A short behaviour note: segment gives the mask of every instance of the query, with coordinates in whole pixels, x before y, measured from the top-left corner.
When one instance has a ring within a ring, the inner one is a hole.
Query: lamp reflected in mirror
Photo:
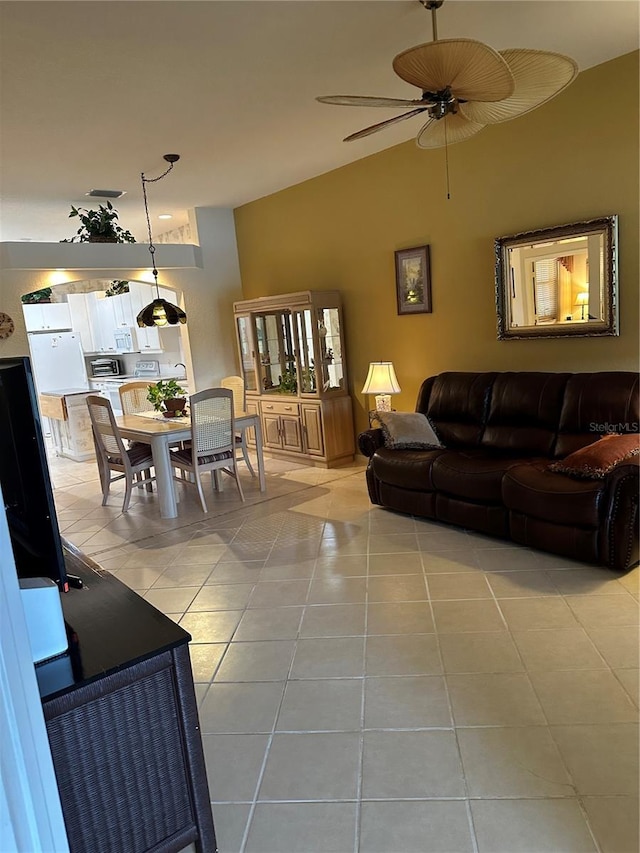
[[[577,293],[576,297],[575,306],[581,310],[580,320],[583,321],[585,320],[585,308],[588,307],[589,299],[589,295],[588,291],[582,291]]]
[[[527,232],[497,239],[495,243],[496,273],[496,302],[499,340],[544,337],[618,335],[616,250],[617,246],[617,215],[601,219]]]

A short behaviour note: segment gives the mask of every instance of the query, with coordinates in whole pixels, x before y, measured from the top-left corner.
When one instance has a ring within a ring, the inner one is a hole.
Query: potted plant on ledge
[[[98,242],[121,243],[135,243],[135,238],[129,231],[121,228],[118,223],[118,211],[108,201],[106,205],[99,205],[98,210],[91,210],[83,208],[77,208],[72,205],[68,218],[79,217],[81,225],[74,237],[61,242]]]
[[[161,412],[164,417],[181,417],[186,416],[186,393],[182,387],[173,379],[167,380],[160,380],[156,383],[149,386],[147,398],[153,405],[155,410]]]

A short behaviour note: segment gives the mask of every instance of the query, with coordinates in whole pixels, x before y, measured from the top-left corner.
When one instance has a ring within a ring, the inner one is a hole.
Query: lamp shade
[[[400,392],[400,387],[398,383],[392,362],[372,362],[369,366],[368,374],[363,388],[362,393],[376,395],[376,410],[381,411],[391,411],[391,394]]]
[[[587,291],[582,291],[577,294],[575,304],[577,306],[579,306],[587,304],[589,300],[589,295]]]
[[[399,393],[401,389],[398,382],[392,362],[372,362],[369,366],[368,374],[362,390],[362,394],[388,394]]]
[[[141,310],[137,316],[137,323],[139,327],[175,325],[179,323],[184,324],[187,320],[186,314],[182,309],[163,299],[158,298]]]

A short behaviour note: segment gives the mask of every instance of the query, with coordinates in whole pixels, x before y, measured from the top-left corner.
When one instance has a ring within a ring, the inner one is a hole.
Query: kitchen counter
[[[90,394],[91,390],[87,388],[80,389],[80,388],[64,388],[43,392],[40,396],[41,398],[49,396],[56,397],[64,397],[82,394]]]
[[[50,391],[39,394],[39,406],[41,414],[49,420],[51,434],[56,455],[79,461],[85,461],[95,458],[95,453],[92,432],[88,409],[85,401],[87,396],[94,392],[90,389],[69,388]]]
[[[160,380],[165,380],[174,379],[179,382],[187,382],[187,378],[184,376],[169,375],[165,376],[149,377],[143,377],[132,374],[120,374],[116,375],[100,376],[90,377],[90,381],[98,381],[105,382],[113,381],[117,382],[142,381],[146,381],[150,384],[154,384]]]

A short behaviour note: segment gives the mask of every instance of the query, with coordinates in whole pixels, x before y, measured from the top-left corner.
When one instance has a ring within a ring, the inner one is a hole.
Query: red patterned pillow
[[[604,436],[591,444],[550,465],[549,470],[582,479],[601,479],[620,462],[636,455],[640,454],[640,434],[613,434]]]

